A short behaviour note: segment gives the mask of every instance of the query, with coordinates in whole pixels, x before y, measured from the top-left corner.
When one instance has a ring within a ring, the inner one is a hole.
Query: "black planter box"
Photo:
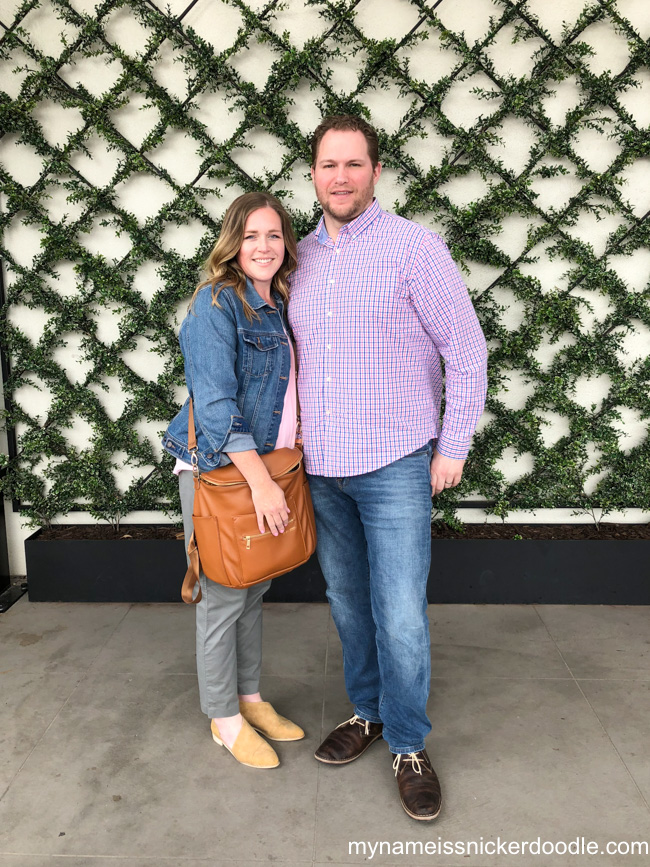
[[[447,603],[572,604],[642,605],[650,604],[650,540],[441,540],[435,539],[432,546],[432,564],[428,585],[429,602]]]
[[[506,540],[434,539],[432,549],[432,564],[428,585],[428,599],[433,603],[554,604],[650,604],[650,542],[641,540],[611,541],[577,540]],[[180,588],[187,567],[182,540],[126,540],[110,541],[66,540],[40,541],[38,531],[25,541],[30,601],[93,602],[180,602]],[[315,556],[302,567],[274,580],[264,600],[270,602],[322,602],[326,600],[324,580]]]
[[[35,602],[55,601],[64,602],[181,602],[180,590],[187,567],[183,540],[40,540],[40,529],[25,541],[26,563],[29,600]],[[314,555],[308,563],[288,574],[274,579],[264,601],[292,602],[325,601],[324,579]]]

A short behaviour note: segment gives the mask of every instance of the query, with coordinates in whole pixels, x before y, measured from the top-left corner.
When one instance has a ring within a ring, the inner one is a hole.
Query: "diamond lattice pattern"
[[[176,502],[173,480],[157,439],[182,398],[182,367],[174,331],[229,203],[244,190],[267,189],[284,198],[301,237],[315,225],[318,213],[308,178],[309,136],[325,112],[362,112],[379,128],[384,169],[378,192],[382,205],[440,231],[466,274],[491,350],[490,393],[463,487],[445,502],[481,502],[500,515],[517,508],[573,506],[583,510],[650,506],[649,379],[650,47],[650,14],[642,1],[618,0],[562,4],[500,0],[363,0],[339,2],[184,2],[28,0],[3,13],[0,36],[3,132],[0,144],[4,276],[7,318],[3,336],[10,355],[8,421],[18,434],[5,489],[39,522],[80,507],[106,518]]]

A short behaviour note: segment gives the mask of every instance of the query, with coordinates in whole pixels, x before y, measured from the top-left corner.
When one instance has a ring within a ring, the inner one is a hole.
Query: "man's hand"
[[[461,480],[465,461],[460,459],[453,459],[440,454],[436,449],[433,455],[431,466],[431,475],[432,493],[434,496],[446,489],[457,486]]]

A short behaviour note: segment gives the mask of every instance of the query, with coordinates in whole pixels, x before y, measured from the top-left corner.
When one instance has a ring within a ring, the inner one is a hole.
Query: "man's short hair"
[[[368,153],[374,169],[379,162],[378,139],[376,130],[362,118],[354,115],[332,115],[324,118],[315,130],[311,140],[312,166],[315,166],[321,140],[329,130],[344,131],[360,131],[365,137],[368,148]]]

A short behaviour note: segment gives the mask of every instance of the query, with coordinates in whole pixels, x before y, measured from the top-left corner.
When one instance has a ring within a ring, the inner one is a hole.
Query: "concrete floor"
[[[311,757],[322,736],[350,713],[342,682],[341,650],[326,604],[272,604],[266,608],[263,694],[308,731],[306,741],[278,745],[282,766],[269,772],[246,769],[213,742],[198,705],[193,653],[193,610],[183,605],[31,604],[24,598],[0,618],[0,867],[110,867],[188,867],[192,865],[327,865],[368,863],[406,865],[645,865],[650,857],[636,854],[432,854],[442,844],[549,841],[568,844],[579,838],[599,844],[650,841],[650,608],[541,606],[430,606],[433,678],[430,705],[433,728],[427,747],[443,784],[444,809],[435,823],[418,823],[406,817],[399,804],[387,747],[382,740],[354,765],[323,767]],[[350,842],[365,842],[358,855]]]

